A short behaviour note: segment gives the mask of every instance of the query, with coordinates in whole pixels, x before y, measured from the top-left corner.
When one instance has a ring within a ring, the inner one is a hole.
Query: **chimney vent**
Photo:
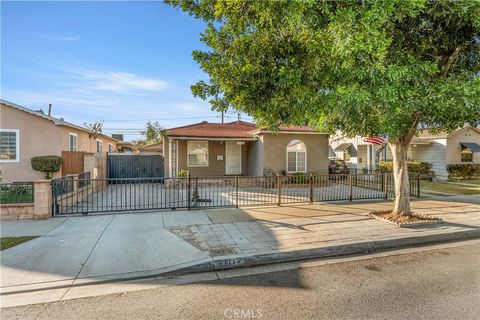
[[[52,104],[49,104],[48,112],[48,116],[51,116],[52,106]]]

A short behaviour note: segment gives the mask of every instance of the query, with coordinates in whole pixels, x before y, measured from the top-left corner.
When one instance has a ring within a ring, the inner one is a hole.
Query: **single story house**
[[[480,129],[469,126],[458,129],[450,133],[441,133],[433,134],[427,130],[418,131],[416,135],[411,142],[407,154],[408,160],[414,160],[432,163],[432,170],[434,173],[434,178],[440,180],[445,180],[449,177],[446,168],[450,164],[473,163],[480,163]],[[392,155],[390,149],[386,144],[382,145],[375,145],[365,142],[363,137],[357,136],[350,138],[344,136],[339,132],[330,138],[330,157],[345,160],[349,167],[359,169],[368,168],[375,169],[377,162],[383,160],[392,160]]]
[[[433,134],[427,130],[419,131],[411,141],[407,156],[409,160],[415,160],[432,163],[432,170],[434,173],[434,178],[440,180],[445,180],[449,177],[446,169],[447,165],[452,164],[475,163],[480,163],[480,129],[469,126],[458,129],[450,133],[441,133]],[[389,148],[387,151],[387,160],[391,160],[392,156]]]
[[[44,174],[33,170],[31,166],[31,158],[36,156],[49,155],[56,155],[61,156],[62,151],[81,151],[89,153],[104,153],[116,151],[119,141],[108,136],[100,134],[93,138],[89,136],[91,132],[86,128],[67,122],[62,118],[56,118],[45,113],[41,110],[34,110],[0,99],[1,124],[0,129],[0,154],[1,176],[0,181],[5,183],[34,181],[44,178]],[[61,174],[59,170],[53,177],[57,177]]]
[[[163,155],[163,142],[159,142],[161,143],[157,143],[148,145],[138,148],[138,149],[136,153],[139,154],[147,155],[151,154],[156,155]]]
[[[204,121],[195,124],[169,129],[164,132],[163,147],[165,172],[166,176],[175,177],[180,170],[186,170],[193,176],[219,176],[230,175],[263,176],[265,168],[269,168],[278,174],[285,173],[291,174],[296,173],[328,173],[328,134],[317,132],[307,127],[299,126],[281,126],[278,132],[274,133],[258,127],[254,124],[242,121],[238,121],[227,123],[209,123]]]

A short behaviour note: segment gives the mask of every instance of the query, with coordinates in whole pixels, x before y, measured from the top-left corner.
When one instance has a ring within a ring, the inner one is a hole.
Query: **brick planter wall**
[[[34,215],[34,203],[20,203],[16,204],[0,204],[0,220],[16,220],[29,219],[33,219]]]

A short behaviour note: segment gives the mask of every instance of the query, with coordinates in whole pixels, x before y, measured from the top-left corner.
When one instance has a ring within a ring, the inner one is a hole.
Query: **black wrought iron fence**
[[[14,183],[0,183],[0,203],[3,204],[26,203],[33,203],[34,199],[34,182],[18,182]]]
[[[230,176],[214,177],[164,178],[128,178],[106,179],[89,179],[84,177],[75,179],[56,179],[52,180],[53,199],[55,215],[97,212],[112,212],[163,209],[185,209],[211,207],[233,207],[267,205],[277,205],[329,201],[390,198],[394,196],[393,176],[389,173],[374,173],[370,174],[336,174],[263,177]],[[418,176],[412,176],[410,181],[411,195],[419,196]]]

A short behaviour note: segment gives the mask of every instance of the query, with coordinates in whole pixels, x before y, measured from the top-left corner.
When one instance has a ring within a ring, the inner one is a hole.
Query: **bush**
[[[188,176],[188,171],[184,169],[180,169],[182,170],[178,171],[177,176],[179,178],[187,178]]]
[[[305,173],[299,172],[298,173],[294,173],[294,174],[288,177],[288,183],[295,184],[304,184],[308,182],[309,177],[304,174]]]
[[[37,171],[39,171],[45,173],[45,178],[47,179],[51,179],[51,174],[60,170],[61,162],[62,164],[62,159],[60,156],[50,155],[48,156],[41,156],[33,157],[31,160],[31,164],[33,169]]]
[[[433,176],[432,167],[432,163],[413,160],[414,161],[407,161],[407,166],[409,173],[418,174],[420,175],[420,179],[425,179],[430,180]],[[381,161],[378,165],[378,169],[382,172],[393,172],[393,161]]]
[[[480,164],[472,163],[466,163],[464,164],[455,164],[447,165],[447,167],[446,168],[450,178],[458,178],[471,179],[480,177]]]

